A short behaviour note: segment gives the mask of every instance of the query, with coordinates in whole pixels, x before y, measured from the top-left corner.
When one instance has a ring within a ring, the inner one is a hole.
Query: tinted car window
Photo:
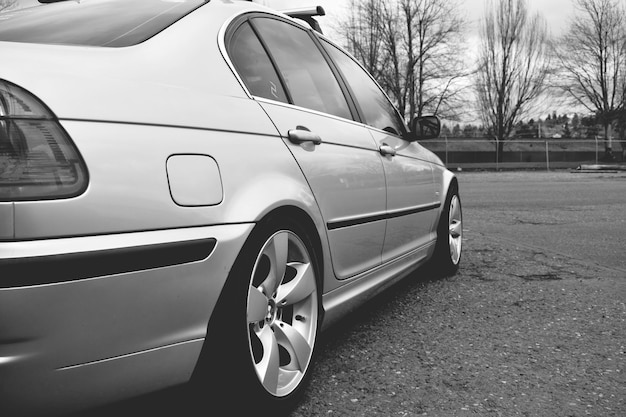
[[[294,104],[296,105],[350,119],[352,118],[347,102],[338,82],[324,57],[310,36],[306,31],[288,23],[273,19],[261,18],[255,18],[253,22],[267,46],[271,55],[274,59],[288,89]]]
[[[63,44],[116,47],[130,46],[147,40],[193,10],[206,2],[206,0],[145,0],[129,2],[124,0],[94,0],[83,2],[69,1],[27,8],[0,14],[0,41],[55,44]]]
[[[279,101],[288,102],[287,98],[279,78],[274,67],[259,40],[248,23],[246,22],[239,27],[234,33],[230,41],[229,46],[230,56],[235,67],[252,95],[258,96]]]
[[[351,88],[352,92],[362,111],[365,119],[365,123],[376,128],[401,135],[406,131],[404,124],[395,108],[390,102],[387,97],[363,68],[347,55],[329,43],[324,42],[325,47],[342,72],[344,77]]]

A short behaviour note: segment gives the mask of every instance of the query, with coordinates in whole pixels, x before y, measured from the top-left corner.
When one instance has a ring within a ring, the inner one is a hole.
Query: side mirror
[[[432,139],[439,137],[441,126],[440,119],[436,116],[423,116],[421,117],[417,117],[412,120],[410,126],[412,134],[415,140]]]

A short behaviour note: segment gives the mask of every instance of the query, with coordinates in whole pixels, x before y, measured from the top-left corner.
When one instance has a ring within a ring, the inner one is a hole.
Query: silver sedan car
[[[281,13],[248,1],[211,0],[49,0],[30,7],[0,12],[0,416],[51,415],[80,410],[183,384],[204,397],[234,392],[259,409],[276,413],[293,408],[307,387],[319,333],[383,289],[429,262],[441,274],[455,274],[461,258],[462,217],[457,178],[417,140],[438,136],[439,122],[436,117],[415,118],[408,126],[372,77],[347,53],[321,33],[313,16],[324,12],[319,8]]]

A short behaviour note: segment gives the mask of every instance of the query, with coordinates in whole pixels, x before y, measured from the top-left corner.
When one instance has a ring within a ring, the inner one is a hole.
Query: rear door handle
[[[396,150],[392,147],[386,144],[382,144],[379,148],[379,151],[382,155],[387,156],[395,156],[396,154]]]
[[[288,130],[288,138],[292,143],[297,144],[301,144],[307,142],[311,142],[317,145],[321,144],[322,140],[320,136],[312,132],[307,128],[303,126],[297,126],[296,129]]]

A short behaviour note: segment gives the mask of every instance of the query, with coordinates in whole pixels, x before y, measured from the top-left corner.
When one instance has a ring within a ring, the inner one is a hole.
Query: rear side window
[[[267,18],[255,18],[251,20],[266,45],[279,70],[291,97],[293,104],[348,119],[353,119],[345,97],[328,63],[307,31],[280,20]]]
[[[232,37],[229,44],[230,57],[235,67],[252,95],[280,101],[284,102],[288,102],[287,98],[279,78],[272,63],[265,51],[261,43],[247,21],[237,28]]]
[[[35,43],[119,47],[130,46],[147,40],[206,2],[206,0],[92,0],[83,2],[67,1],[0,13],[0,41]]]

